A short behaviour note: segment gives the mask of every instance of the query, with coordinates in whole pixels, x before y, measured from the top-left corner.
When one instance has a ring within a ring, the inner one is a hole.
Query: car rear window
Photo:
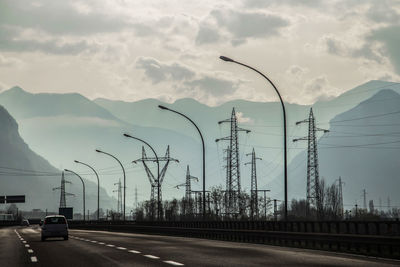
[[[45,224],[66,224],[66,222],[65,218],[61,217],[50,217],[45,219]]]

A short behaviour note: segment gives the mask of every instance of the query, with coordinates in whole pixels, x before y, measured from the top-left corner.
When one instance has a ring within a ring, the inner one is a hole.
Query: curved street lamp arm
[[[83,218],[84,222],[86,220],[85,217],[86,219],[85,212],[85,197],[86,199],[85,190],[85,184],[83,179],[80,175],[73,171],[68,169],[63,169],[67,172],[73,173],[74,174],[81,180],[83,187]]]
[[[118,162],[121,167],[123,172],[124,186],[124,202],[123,219],[125,222],[126,217],[125,216],[125,211],[126,189],[126,173],[124,168],[121,162],[118,158],[111,154],[98,149],[96,149],[96,152],[101,153],[102,153],[109,156],[113,158]]]

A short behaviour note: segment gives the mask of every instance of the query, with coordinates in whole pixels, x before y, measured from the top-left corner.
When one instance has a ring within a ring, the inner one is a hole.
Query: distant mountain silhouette
[[[1,149],[0,158],[0,195],[26,195],[26,203],[17,205],[22,209],[29,210],[35,208],[52,211],[58,211],[60,192],[53,192],[52,188],[60,186],[61,171],[55,168],[46,160],[31,150],[18,133],[18,124],[10,115],[4,107],[0,106],[0,145]],[[76,197],[67,199],[67,204],[75,207],[74,213],[81,213],[82,209],[81,203],[82,193],[82,188],[81,183],[76,177],[66,178],[73,181],[72,185],[67,187],[67,191],[76,194]],[[93,211],[97,204],[97,185],[90,181],[86,181],[87,204],[87,208]],[[108,208],[112,207],[115,200],[111,199],[103,189],[101,190],[103,207]]]
[[[1,93],[0,94],[0,103],[17,119],[37,117],[41,117],[65,115],[70,115],[83,117],[88,116],[94,116],[105,119],[117,119],[106,110],[79,94],[75,93],[61,94],[56,94],[46,93],[32,94],[23,90],[21,87],[16,86]]]
[[[229,125],[218,125],[219,120],[229,119],[233,106],[238,113],[240,126],[251,130],[251,134],[240,133],[240,163],[248,162],[245,154],[250,152],[254,145],[257,155],[264,160],[258,162],[259,188],[272,189],[270,196],[281,199],[283,186],[282,179],[282,112],[280,103],[276,102],[263,103],[240,100],[231,101],[215,107],[210,107],[191,99],[180,99],[170,105],[154,99],[146,99],[135,102],[114,101],[105,99],[98,99],[91,101],[78,94],[51,94],[51,100],[47,99],[49,94],[33,94],[22,92],[30,98],[26,105],[20,105],[20,90],[13,88],[0,94],[0,103],[10,107],[12,115],[17,114],[16,118],[20,126],[20,133],[33,150],[44,156],[55,166],[65,167],[88,173],[86,169],[72,163],[75,158],[91,164],[99,170],[102,184],[111,195],[115,182],[122,177],[119,165],[110,158],[95,153],[93,149],[100,148],[119,157],[127,168],[127,203],[133,203],[133,189],[137,184],[139,191],[139,200],[148,199],[150,186],[142,165],[132,165],[131,161],[141,157],[141,144],[133,140],[125,140],[121,133],[128,132],[149,142],[161,156],[164,153],[167,145],[171,145],[171,156],[180,160],[180,164],[171,164],[163,186],[163,198],[181,197],[185,193],[172,187],[185,181],[185,164],[189,164],[193,175],[201,178],[201,149],[200,140],[195,128],[185,119],[171,112],[160,110],[157,106],[162,104],[186,114],[196,122],[204,134],[206,145],[206,185],[211,186],[225,183],[225,171],[222,167],[225,163],[223,150],[229,145],[225,142],[215,143],[215,139],[229,135]],[[328,123],[338,115],[350,110],[356,111],[359,104],[384,89],[391,89],[396,92],[400,92],[400,84],[380,81],[370,81],[351,90],[331,100],[318,102],[313,105],[314,114],[320,128],[331,128],[331,139],[321,139],[329,145],[333,139],[340,143],[346,142],[343,137],[333,137],[333,127],[341,127],[337,123]],[[307,125],[295,126],[295,122],[308,118],[310,106],[286,103],[288,126],[289,159],[291,163],[289,188],[292,196],[303,197],[305,193],[304,154],[306,144],[292,144],[290,139],[307,135]],[[241,165],[242,188],[249,190],[250,184],[250,167]],[[385,95],[375,100],[377,110],[381,106],[386,110],[393,96]],[[324,157],[321,153],[321,175],[331,179],[339,175],[346,176],[332,171],[325,174],[326,167],[322,167]],[[49,101],[52,109],[39,108]],[[94,175],[85,175],[90,181],[95,181]],[[201,189],[200,184],[193,183],[194,190]],[[364,116],[362,111],[352,114],[352,116]],[[348,142],[360,141],[364,140],[353,137]],[[351,164],[357,158],[351,158],[348,163]],[[329,149],[321,147],[320,153]],[[371,141],[379,136],[371,136]],[[147,150],[148,157],[153,155]],[[55,106],[52,101],[61,104]],[[332,162],[336,159],[328,157]]]

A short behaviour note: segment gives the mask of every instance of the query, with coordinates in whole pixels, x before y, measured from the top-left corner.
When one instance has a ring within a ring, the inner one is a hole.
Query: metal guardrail
[[[177,221],[173,222],[161,221],[143,221],[139,222],[131,221],[74,221],[70,221],[70,224],[97,224],[138,225],[158,227],[198,228],[237,230],[253,230],[276,231],[311,233],[351,234],[360,235],[371,235],[400,236],[400,220],[395,220],[393,221],[291,221],[287,222],[281,221]]]
[[[178,224],[169,222],[124,222],[75,222],[69,224],[71,229],[82,229],[112,231],[130,232],[135,233],[168,235],[212,239],[219,240],[265,244],[295,247],[344,252],[380,257],[393,258],[400,259],[400,237],[397,232],[392,232],[386,231],[384,236],[382,231],[381,235],[371,234],[358,234],[292,231],[300,228],[291,228],[287,225],[282,227],[288,227],[286,231],[278,230],[256,229],[231,229],[239,226],[244,227],[248,227],[253,223],[245,222],[231,222],[225,225],[220,222],[216,225],[215,222],[189,222],[194,226],[198,225],[203,227],[186,227],[188,222],[179,222]],[[320,227],[313,230],[325,230],[329,228]],[[292,223],[301,223],[299,222],[289,222]]]

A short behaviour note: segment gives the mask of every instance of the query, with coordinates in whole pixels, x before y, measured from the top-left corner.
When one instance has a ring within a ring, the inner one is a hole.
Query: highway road
[[[50,239],[44,242],[40,241],[40,229],[37,225],[29,227],[9,227],[0,229],[0,266],[54,266],[58,267],[71,266],[166,266],[278,266],[400,266],[400,261],[395,261],[319,251],[254,244],[228,242],[200,239],[164,236],[77,230],[70,230],[70,239],[66,241],[59,239]]]

